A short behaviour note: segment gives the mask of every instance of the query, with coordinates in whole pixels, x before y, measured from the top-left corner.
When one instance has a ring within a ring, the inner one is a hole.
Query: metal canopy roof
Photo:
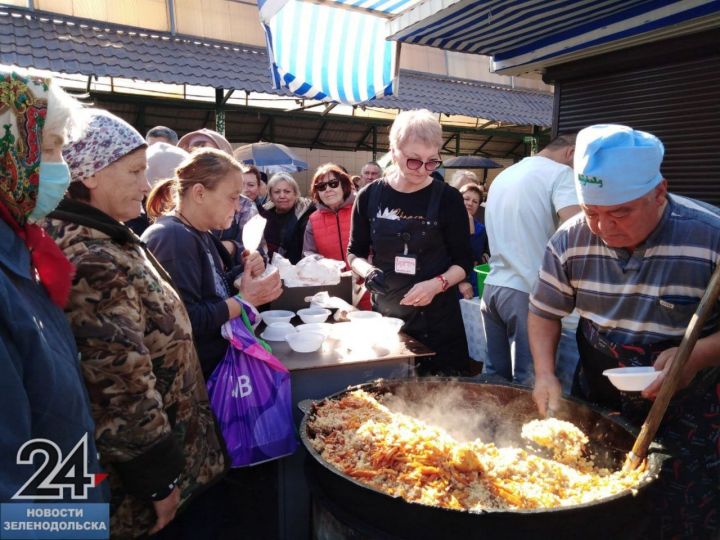
[[[598,53],[720,26],[720,0],[441,0],[426,0],[389,22],[390,39],[455,51],[492,55],[496,71],[507,74],[519,74]]]
[[[162,83],[195,85],[285,96],[290,95],[286,90],[272,90],[268,56],[264,49],[170,34],[15,8],[1,8],[0,13],[0,63],[45,69],[61,73],[129,78]],[[374,100],[371,106],[388,109],[404,109],[427,108],[434,112],[452,115],[463,115],[492,121],[519,125],[549,127],[552,122],[553,96],[547,93],[519,90],[470,81],[401,70],[399,95]]]
[[[225,124],[226,136],[231,142],[238,143],[264,140],[296,147],[345,151],[375,151],[382,153],[388,150],[388,133],[391,121],[315,114],[310,112],[285,112],[281,110],[228,105],[225,112]],[[214,104],[209,102],[196,102],[152,97],[94,92],[91,97],[93,103],[122,117],[142,132],[155,125],[166,125],[182,135],[200,128],[214,126]],[[517,160],[528,155],[528,150],[523,138],[539,133],[528,126],[493,129],[464,129],[444,125],[444,145],[440,152],[445,155],[465,154]]]

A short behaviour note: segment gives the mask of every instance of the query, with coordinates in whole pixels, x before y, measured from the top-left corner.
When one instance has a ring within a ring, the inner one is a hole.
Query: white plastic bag
[[[310,302],[311,307],[320,307],[330,309],[336,309],[333,318],[337,321],[343,321],[347,320],[347,314],[352,311],[357,311],[357,308],[348,303],[344,300],[338,297],[332,296],[331,297],[327,291],[321,291],[310,297],[306,297],[304,300]]]
[[[309,255],[298,262],[296,269],[298,277],[307,285],[335,285],[341,282],[341,273],[345,265],[344,261],[340,261],[324,258],[319,255]]]
[[[296,269],[288,259],[276,252],[273,254],[271,264],[278,269],[281,278],[285,287],[296,287],[304,285],[298,276]]]
[[[343,261],[339,261],[324,258],[318,255],[310,255],[300,260],[297,265],[292,265],[290,261],[277,253],[272,256],[272,265],[278,268],[282,280],[285,287],[315,286],[322,285],[335,285],[340,283],[342,270],[345,264]]]

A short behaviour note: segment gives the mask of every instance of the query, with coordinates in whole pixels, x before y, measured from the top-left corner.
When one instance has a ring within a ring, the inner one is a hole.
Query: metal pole
[[[373,161],[377,161],[377,127],[373,125],[372,132],[372,159]]]
[[[176,33],[175,17],[174,0],[167,0],[168,18],[169,18],[170,32],[174,36]]]
[[[145,133],[146,129],[145,116],[145,105],[141,104],[138,109],[138,113],[135,124],[136,129],[141,133]]]
[[[225,136],[225,117],[224,102],[223,98],[224,96],[222,88],[215,88],[215,102],[216,106],[215,111],[215,129],[220,135]]]

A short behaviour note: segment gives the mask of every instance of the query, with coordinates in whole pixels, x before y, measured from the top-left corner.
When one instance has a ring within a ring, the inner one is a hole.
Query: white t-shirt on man
[[[491,255],[490,261],[491,271],[486,279],[485,284],[512,288],[523,292],[530,293],[536,281],[547,242],[557,229],[559,211],[569,206],[578,204],[572,168],[542,156],[531,156],[501,172],[492,183],[488,194],[485,221]]]

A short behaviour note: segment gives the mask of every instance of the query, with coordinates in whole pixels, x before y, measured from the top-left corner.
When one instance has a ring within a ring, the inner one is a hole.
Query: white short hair
[[[300,197],[300,191],[299,186],[295,179],[291,175],[287,173],[275,173],[270,179],[267,184],[268,193],[278,184],[282,182],[286,182],[292,187],[294,191],[296,196]]]
[[[459,189],[465,184],[470,183],[479,184],[479,180],[476,174],[471,171],[467,170],[457,170],[453,175],[449,183],[453,187]]]
[[[391,127],[389,134],[390,147],[397,150],[403,145],[411,141],[418,141],[428,145],[436,147],[439,149],[442,144],[442,127],[435,114],[425,108],[420,110],[402,111],[395,119]]]

